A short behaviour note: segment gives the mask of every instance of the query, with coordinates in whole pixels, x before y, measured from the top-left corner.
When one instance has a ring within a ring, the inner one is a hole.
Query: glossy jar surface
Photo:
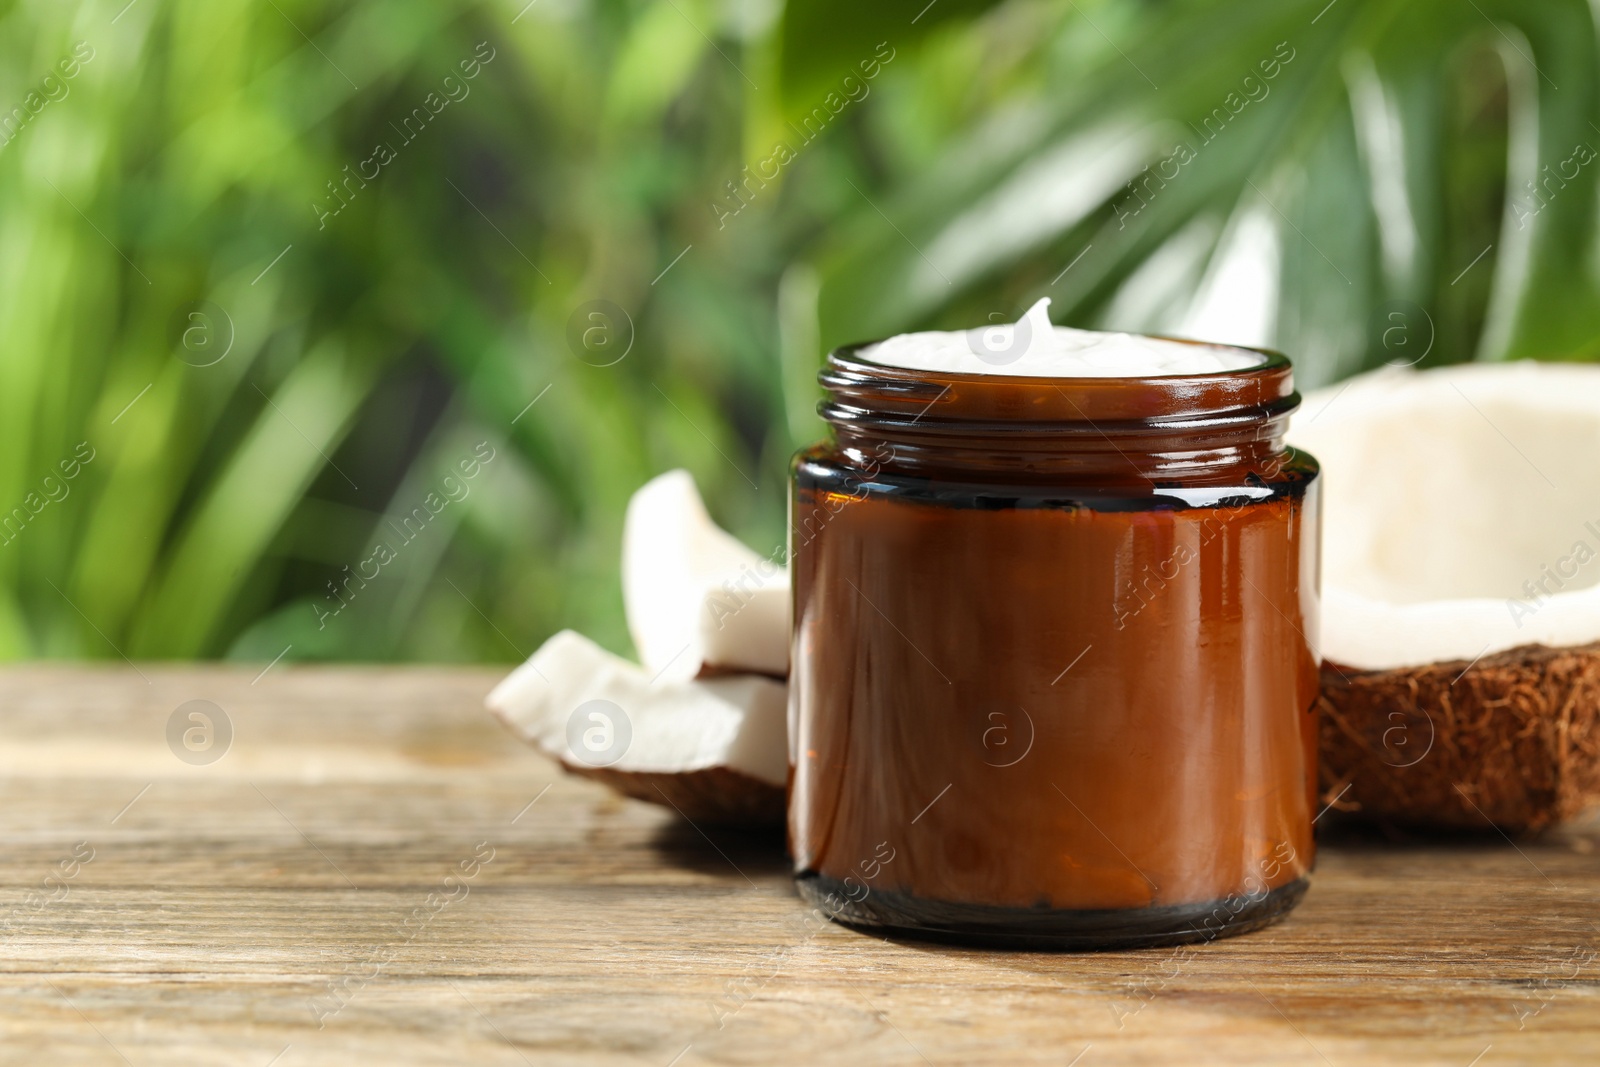
[[[1269,352],[1251,369],[1185,377],[1065,379],[943,374],[875,366],[846,347],[829,356],[822,410],[835,435],[794,458],[790,536],[794,607],[790,703],[790,843],[801,893],[840,921],[885,932],[998,946],[1092,948],[1198,941],[1255,928],[1286,912],[1302,896],[1313,857],[1316,769],[1318,490],[1315,460],[1282,445],[1283,426],[1298,401],[1287,360]]]

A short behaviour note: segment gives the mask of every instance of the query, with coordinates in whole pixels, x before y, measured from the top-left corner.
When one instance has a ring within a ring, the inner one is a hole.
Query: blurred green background
[[[1053,296],[1055,321],[1278,346],[1296,359],[1303,388],[1386,362],[1594,358],[1600,350],[1596,21],[1580,0],[1187,0],[920,0],[860,5],[828,0],[108,0],[11,0],[0,17],[0,657],[511,660],[568,625],[626,653],[616,561],[626,498],[648,476],[679,465],[693,470],[718,519],[765,553],[783,542],[786,457],[819,432],[814,374],[828,346],[924,326],[967,327]]]

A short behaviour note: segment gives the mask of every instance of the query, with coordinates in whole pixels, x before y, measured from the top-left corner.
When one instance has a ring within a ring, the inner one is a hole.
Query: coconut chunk
[[[713,523],[688,471],[674,470],[649,481],[634,494],[626,513],[623,536],[622,577],[627,623],[645,669],[666,683],[688,680],[704,672],[745,671],[783,677],[788,670],[789,580],[786,568],[756,553]]]
[[[1526,644],[1565,648],[1600,641],[1600,450],[1600,367],[1520,362],[1508,364],[1475,364],[1425,371],[1389,368],[1313,393],[1293,419],[1287,438],[1316,456],[1322,466],[1324,502],[1322,650],[1327,658],[1347,667],[1373,670],[1412,667],[1503,652]]]
[[[1600,463],[1600,366],[1518,362],[1468,365],[1423,371],[1387,368],[1311,394],[1292,420],[1288,440],[1318,457],[1323,473],[1321,766],[1329,798],[1385,820],[1417,826],[1533,831],[1584,811],[1600,799]]]
[[[1430,829],[1444,828],[1486,831],[1491,825],[1510,832],[1532,832],[1584,813],[1600,796],[1600,645],[1561,649],[1531,646],[1486,655],[1472,665],[1461,661],[1385,671],[1323,670],[1320,706],[1323,725],[1320,746],[1323,783],[1330,799],[1386,821]]]
[[[570,630],[555,635],[489,693],[485,705],[519,735],[576,773],[598,779],[628,795],[673,807],[690,819],[740,823],[781,822],[787,773],[786,686],[761,676],[735,675],[654,685],[645,671]]]

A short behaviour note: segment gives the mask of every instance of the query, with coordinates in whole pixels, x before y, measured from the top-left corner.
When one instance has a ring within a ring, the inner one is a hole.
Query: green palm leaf
[[[1006,120],[987,122],[923,173],[863,194],[853,225],[820,256],[819,333],[826,344],[883,335],[923,323],[963,324],[1052,295],[1058,321],[1173,331],[1221,330],[1216,339],[1275,344],[1297,357],[1309,384],[1420,351],[1425,337],[1440,338],[1428,360],[1593,357],[1600,352],[1600,310],[1595,278],[1597,167],[1579,162],[1595,143],[1596,30],[1584,3],[1402,3],[1386,0],[1292,3],[1198,1],[1149,7],[1103,48],[1067,92],[1040,91]],[[1462,109],[1481,104],[1484,77],[1499,78],[1509,147],[1498,168],[1487,168]],[[1107,21],[1075,8],[1062,14],[1060,40],[1080,39]],[[1384,346],[1384,325],[1397,313],[1412,333],[1409,353]],[[1476,214],[1449,215],[1465,196],[1475,199]],[[1265,288],[1265,306],[1251,307],[1250,288]],[[1477,187],[1457,188],[1465,171]]]

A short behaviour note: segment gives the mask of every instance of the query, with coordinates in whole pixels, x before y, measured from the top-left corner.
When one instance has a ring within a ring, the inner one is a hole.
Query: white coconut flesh
[[[1289,442],[1314,454],[1323,470],[1322,655],[1337,664],[1368,670],[1407,668],[1480,657],[1522,646],[1572,647],[1600,641],[1600,367],[1518,362],[1468,365],[1424,371],[1388,368],[1312,393],[1291,421]]]
[[[486,705],[522,737],[571,767],[607,767],[624,772],[683,773],[712,768],[727,768],[782,788],[787,776],[785,685],[753,674],[654,685],[646,672],[572,631],[560,631],[486,697]]]
[[[756,672],[782,677],[788,669],[789,583],[787,569],[759,555],[712,522],[689,472],[677,469],[653,479],[635,493],[627,510],[623,532],[622,579],[627,623],[644,667],[662,682],[692,679],[703,669]]]

